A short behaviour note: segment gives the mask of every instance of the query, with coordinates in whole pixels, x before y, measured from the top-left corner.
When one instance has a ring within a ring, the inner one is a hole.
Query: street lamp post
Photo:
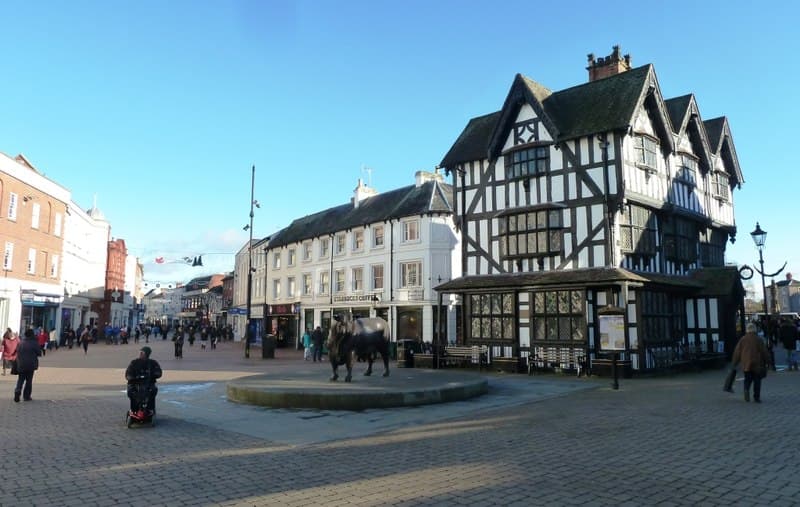
[[[244,358],[250,358],[251,328],[251,315],[252,293],[252,253],[253,231],[254,206],[258,206],[257,202],[254,197],[255,168],[253,164],[251,175],[251,196],[250,203],[249,224],[247,228],[249,231],[248,256],[247,288],[246,303],[246,319],[245,342],[245,347]]]
[[[759,259],[760,269],[757,270],[761,276],[762,284],[763,305],[764,319],[764,335],[767,341],[768,347],[770,354],[771,369],[775,371],[775,360],[772,339],[770,335],[770,319],[767,301],[767,294],[766,290],[765,277],[773,278],[782,272],[785,268],[787,263],[774,273],[768,274],[764,272],[764,268],[763,249],[765,244],[767,232],[760,228],[760,224],[757,222],[755,230],[750,233],[759,252]],[[775,305],[774,294],[773,296],[773,308]]]
[[[768,311],[766,295],[766,291],[764,267],[763,251],[766,239],[767,232],[761,229],[759,223],[757,222],[755,230],[750,233],[757,248],[759,253],[760,272],[762,284],[763,308],[765,327],[768,317]],[[767,330],[765,329],[765,336]]]

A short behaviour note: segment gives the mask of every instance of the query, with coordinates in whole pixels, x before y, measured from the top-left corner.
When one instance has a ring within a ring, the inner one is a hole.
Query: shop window
[[[470,312],[471,336],[472,340],[511,340],[515,338],[514,297],[513,293],[504,293],[500,294],[483,294],[470,296]]]
[[[531,314],[532,320],[532,335],[534,341],[582,341],[586,340],[585,299],[584,292],[580,290],[561,290],[559,291],[546,291],[533,293],[533,306]]]

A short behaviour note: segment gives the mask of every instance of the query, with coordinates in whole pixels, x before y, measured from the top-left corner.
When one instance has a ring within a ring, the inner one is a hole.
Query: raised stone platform
[[[352,383],[345,383],[341,367],[339,381],[329,382],[330,368],[306,367],[301,362],[298,371],[289,373],[284,369],[270,373],[232,380],[227,383],[227,398],[233,402],[276,408],[293,408],[358,411],[367,409],[412,406],[460,401],[488,393],[488,381],[476,373],[460,371],[399,368],[392,368],[390,377],[383,377],[383,364],[375,364],[372,376],[362,376],[366,366],[360,362],[354,367]]]

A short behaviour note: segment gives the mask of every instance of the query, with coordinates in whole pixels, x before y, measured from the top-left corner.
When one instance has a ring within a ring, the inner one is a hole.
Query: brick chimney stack
[[[604,58],[602,57],[595,59],[594,53],[587,54],[589,66],[586,68],[589,72],[589,82],[591,82],[618,74],[631,69],[631,58],[629,54],[621,56],[619,44],[613,47],[612,54]]]

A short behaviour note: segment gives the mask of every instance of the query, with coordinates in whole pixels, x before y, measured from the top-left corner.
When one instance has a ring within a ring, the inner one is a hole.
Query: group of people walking
[[[314,362],[318,361],[322,361],[324,336],[321,327],[317,326],[313,331],[309,328],[307,328],[302,338],[302,341],[304,349],[304,360],[309,360],[310,357]]]

